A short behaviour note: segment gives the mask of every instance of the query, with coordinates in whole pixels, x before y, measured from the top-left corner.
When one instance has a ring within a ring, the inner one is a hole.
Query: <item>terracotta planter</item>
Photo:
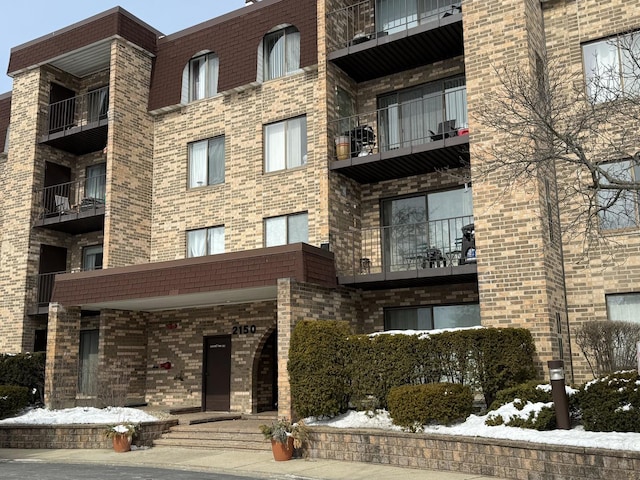
[[[273,456],[276,461],[286,461],[291,459],[293,454],[294,449],[293,444],[294,442],[293,437],[288,437],[286,445],[275,440],[271,440]]]
[[[113,445],[114,451],[120,453],[127,452],[131,450],[131,437],[125,434],[116,434],[112,437],[113,441]]]

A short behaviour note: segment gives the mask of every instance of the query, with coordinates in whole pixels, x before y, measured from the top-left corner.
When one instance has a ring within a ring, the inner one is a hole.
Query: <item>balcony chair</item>
[[[443,122],[438,123],[437,133],[435,133],[431,130],[429,130],[432,141],[442,140],[443,138],[447,138],[457,136],[456,119],[451,120],[447,120]]]

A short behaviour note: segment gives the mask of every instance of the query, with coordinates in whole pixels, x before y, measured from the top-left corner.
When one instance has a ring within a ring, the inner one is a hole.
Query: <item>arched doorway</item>
[[[277,366],[277,333],[275,329],[267,337],[256,356],[256,363],[254,371],[255,372],[253,385],[254,385],[255,413],[277,410],[278,393],[277,382],[278,377]]]

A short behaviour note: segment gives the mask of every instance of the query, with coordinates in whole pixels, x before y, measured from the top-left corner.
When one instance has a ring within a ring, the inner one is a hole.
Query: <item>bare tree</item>
[[[609,245],[612,237],[602,232],[615,228],[638,225],[638,201],[640,190],[640,33],[628,33],[606,42],[608,57],[602,59],[598,50],[585,51],[586,72],[573,70],[565,59],[540,58],[525,67],[508,67],[495,70],[500,79],[500,87],[484,99],[476,117],[482,127],[495,132],[502,140],[481,148],[477,161],[472,162],[474,180],[500,178],[505,195],[514,188],[534,185],[541,177],[556,178],[557,205],[562,215],[562,234],[568,239],[582,238],[585,253],[591,248]]]

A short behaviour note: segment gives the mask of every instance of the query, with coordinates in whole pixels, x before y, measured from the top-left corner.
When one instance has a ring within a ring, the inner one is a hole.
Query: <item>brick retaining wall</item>
[[[445,470],[519,480],[583,480],[598,479],[637,480],[640,469],[640,452],[619,451],[594,448],[575,447],[483,438],[449,436],[428,434],[409,434],[372,430],[344,430],[325,427],[313,427],[310,433],[310,457],[314,458],[372,463],[431,470]]]
[[[0,425],[0,448],[51,449],[93,449],[112,448],[112,440],[104,437],[104,432],[108,425],[83,424],[52,426],[48,425],[17,425]],[[161,422],[144,422],[140,424],[140,428],[134,437],[133,444],[140,446],[152,446],[153,440],[158,438],[172,426],[177,425],[178,420],[159,421]]]

